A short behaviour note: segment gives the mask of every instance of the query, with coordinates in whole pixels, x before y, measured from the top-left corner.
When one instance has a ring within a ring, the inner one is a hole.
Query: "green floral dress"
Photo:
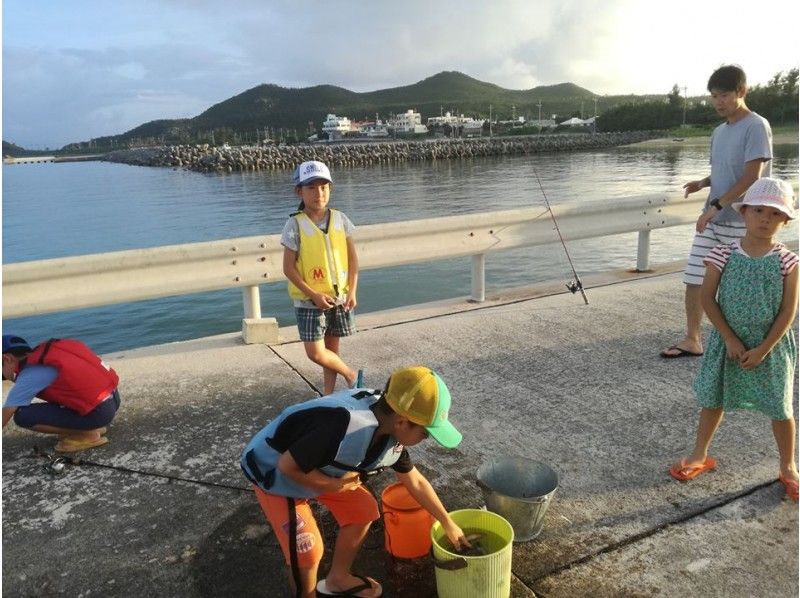
[[[724,341],[715,328],[711,333],[705,352],[701,368],[694,384],[698,405],[706,408],[743,409],[760,411],[773,420],[785,420],[793,416],[792,402],[795,365],[798,359],[797,346],[793,328],[787,331],[759,366],[750,370],[743,370],[737,361],[728,358]],[[779,311],[783,295],[783,278],[780,253],[770,253],[758,258],[747,257],[733,249],[722,272],[718,292],[718,302],[727,322],[748,350],[756,346],[765,338]]]

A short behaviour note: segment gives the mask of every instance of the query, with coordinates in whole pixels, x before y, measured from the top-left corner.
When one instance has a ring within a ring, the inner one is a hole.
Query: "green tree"
[[[673,107],[683,108],[683,99],[680,93],[680,87],[675,83],[671,91],[667,96],[668,100],[668,104]]]
[[[785,73],[781,71],[775,74],[765,86],[757,85],[750,89],[747,98],[748,106],[766,118],[774,125],[796,124],[798,120],[798,69],[792,69]]]

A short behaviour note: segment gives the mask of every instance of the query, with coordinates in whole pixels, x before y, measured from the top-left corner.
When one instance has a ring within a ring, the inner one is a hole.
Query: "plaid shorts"
[[[338,305],[330,309],[324,311],[318,308],[295,307],[295,312],[300,339],[304,342],[315,342],[321,340],[326,336],[342,337],[353,335],[356,331],[353,311],[345,311],[344,306]]]
[[[727,244],[741,238],[745,235],[746,229],[743,222],[713,223],[707,225],[703,232],[696,233],[694,239],[683,278],[683,282],[688,285],[702,285],[705,272],[705,265],[702,261],[714,247],[720,244]]]

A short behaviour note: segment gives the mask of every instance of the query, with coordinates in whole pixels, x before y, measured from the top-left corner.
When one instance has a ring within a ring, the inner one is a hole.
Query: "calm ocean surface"
[[[2,166],[2,261],[6,263],[238,237],[278,233],[296,204],[287,171],[222,175],[94,162]],[[600,151],[342,169],[332,172],[335,182],[330,205],[343,211],[358,225],[545,205],[532,172],[536,169],[552,205],[567,201],[601,202],[610,198],[654,192],[678,192],[684,182],[708,174],[707,148],[673,147],[663,149],[623,148]],[[221,291],[3,321],[3,331],[16,333],[35,343],[52,336],[81,338],[101,353],[240,330],[243,313],[241,289]],[[470,263],[466,258],[380,270],[361,272],[358,313],[470,294]],[[487,255],[487,292],[528,285],[543,280],[572,278],[561,246],[554,245]],[[579,275],[635,266],[637,234],[633,233],[577,242],[567,245]],[[685,258],[694,230],[689,226],[652,232],[651,264]],[[261,286],[262,314],[277,317],[280,325],[294,324],[294,316],[283,282]],[[798,145],[776,145],[773,175],[793,179],[798,173]],[[798,238],[795,226],[785,238]]]

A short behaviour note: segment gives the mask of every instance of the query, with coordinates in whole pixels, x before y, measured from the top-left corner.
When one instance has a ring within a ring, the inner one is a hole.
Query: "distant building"
[[[470,137],[481,136],[483,132],[484,121],[480,120],[470,119],[462,124],[462,135],[465,137]]]
[[[540,120],[536,119],[525,121],[525,127],[545,129],[554,128],[558,125],[557,124],[554,119],[542,119]]]
[[[436,117],[429,117],[427,120],[427,126],[434,129],[446,126],[452,127],[453,135],[457,135],[459,130],[463,136],[479,136],[482,134],[484,121],[480,119],[475,119],[471,117],[466,117],[462,114],[458,115],[454,115],[447,111],[444,115]]]
[[[352,127],[350,119],[346,117],[339,117],[334,114],[328,114],[325,121],[323,121],[322,128],[323,133],[327,134],[329,139],[339,139],[351,131]]]
[[[389,122],[389,127],[393,129],[396,133],[407,134],[424,134],[428,132],[428,128],[422,124],[421,114],[409,108],[405,113],[394,116]]]
[[[559,122],[559,126],[586,126],[588,122],[576,117],[573,117],[569,119],[560,123]],[[593,118],[592,121],[593,123]]]

